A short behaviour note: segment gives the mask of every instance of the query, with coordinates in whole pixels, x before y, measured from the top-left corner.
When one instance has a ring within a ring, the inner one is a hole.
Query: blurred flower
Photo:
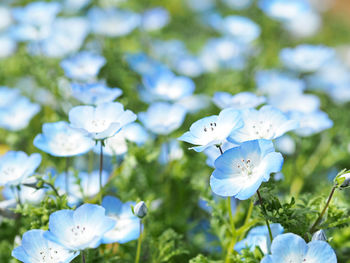
[[[4,5],[0,5],[0,18],[1,16],[0,25],[0,31],[2,31],[6,29],[12,24],[13,20],[10,8]]]
[[[135,240],[139,237],[140,233],[140,219],[132,213],[132,206],[136,206],[136,202],[130,202],[122,203],[118,198],[110,196],[103,197],[102,205],[106,210],[106,215],[114,220],[116,224],[114,228],[106,233],[103,238],[103,243],[114,243],[116,242],[121,244],[126,243],[130,241]]]
[[[34,146],[45,152],[50,154],[54,156],[63,157],[73,156],[83,154],[89,151],[96,144],[93,140],[85,135],[79,131],[70,127],[68,122],[61,121],[60,122],[50,123],[44,123],[42,129],[43,133],[36,136],[34,140]]]
[[[162,144],[160,154],[158,159],[159,163],[163,165],[167,164],[172,161],[181,159],[182,158],[184,153],[183,152],[182,148],[180,146],[178,141],[174,139],[171,140]]]
[[[162,71],[157,74],[150,76],[147,75],[143,77],[144,90],[141,90],[141,95],[142,99],[146,102],[150,102],[158,100],[172,101],[176,101],[181,99],[190,95],[194,92],[195,88],[195,84],[190,78],[181,76],[177,76],[171,72],[166,72]]]
[[[157,61],[156,61],[147,55],[143,53],[137,53],[133,54],[127,54],[126,56],[126,60],[133,71],[134,71],[141,75],[146,76],[150,76],[157,75],[164,71],[166,74],[170,71],[166,66]]]
[[[185,108],[187,112],[192,113],[197,113],[197,112],[206,108],[210,106],[211,102],[211,101],[210,97],[204,94],[195,94],[197,95],[193,95],[185,97],[175,103]]]
[[[237,242],[234,249],[239,252],[243,249],[246,248],[250,248],[251,251],[254,251],[255,247],[259,247],[262,251],[264,254],[268,254],[269,250],[270,250],[271,242],[269,235],[268,229],[266,225],[262,226],[258,226],[251,229],[244,240]],[[283,228],[280,224],[274,223],[275,224],[270,224],[270,226],[273,238],[282,233],[283,233],[284,229]]]
[[[87,6],[91,1],[92,0],[64,0],[64,5],[63,3],[64,11],[65,11],[69,13],[73,13],[78,11]]]
[[[6,34],[0,34],[0,59],[8,57],[14,54],[17,48],[17,44],[16,42],[10,35]],[[1,13],[0,16],[1,18]]]
[[[17,89],[13,88],[9,88],[5,86],[0,86],[0,111],[2,107],[3,108],[10,106],[20,95],[20,91]]]
[[[296,144],[294,140],[290,136],[286,135],[283,135],[275,140],[275,146],[278,151],[282,153],[287,155],[291,155],[295,153],[296,148]]]
[[[242,16],[232,15],[224,18],[223,18],[221,23],[220,24],[220,28],[218,28],[222,33],[227,34],[233,37],[235,40],[245,42],[251,42],[255,40],[259,37],[261,30],[259,26],[254,22],[248,18]]]
[[[138,123],[131,123],[126,125],[122,130],[115,135],[106,139],[104,142],[103,151],[104,154],[112,156],[117,155],[122,155],[126,153],[128,149],[128,146],[126,141],[130,141],[135,143],[139,146],[143,145],[148,139],[149,135],[143,126]],[[100,153],[100,142],[98,142],[93,150],[97,153]]]
[[[0,159],[0,186],[14,186],[22,184],[29,176],[33,175],[35,171],[41,163],[41,155],[37,153],[32,154],[29,156],[25,153],[21,151],[10,151],[3,155]]]
[[[72,95],[78,100],[85,104],[89,104],[96,105],[101,103],[112,102],[122,94],[122,90],[118,88],[110,88],[105,85],[106,84],[100,83],[92,83],[84,84],[74,83],[71,85],[72,91]]]
[[[103,140],[114,135],[120,131],[124,126],[136,120],[136,115],[132,111],[128,110],[124,110],[124,106],[120,103],[116,102],[110,102],[97,105],[96,107],[92,106],[77,106],[71,109],[69,113],[69,120],[71,124],[71,127],[78,129],[90,137],[96,140]]]
[[[49,220],[49,231],[45,232],[44,236],[49,240],[59,244],[72,251],[78,251],[90,248],[96,248],[101,244],[104,234],[114,228],[116,223],[114,220],[105,215],[105,209],[99,205],[89,204],[83,204],[74,211],[72,210],[63,210],[57,211],[51,214]]]
[[[251,141],[245,142],[238,147],[233,148],[224,152],[214,163],[215,169],[210,178],[210,185],[213,192],[221,197],[233,196],[238,199],[245,200],[251,197],[259,188],[262,182],[266,182],[270,179],[270,174],[278,172],[281,170],[283,162],[283,158],[281,154],[274,151],[274,148],[272,142],[267,140],[255,140]]]
[[[106,59],[99,55],[87,51],[83,51],[69,58],[62,60],[61,65],[67,77],[75,80],[82,81],[92,80],[96,78],[102,66],[106,63]]]
[[[148,212],[148,209],[144,201],[141,201],[137,203],[134,208],[134,213],[137,217],[142,219],[142,218],[146,216]]]
[[[305,72],[313,72],[318,70],[328,62],[334,58],[335,53],[334,49],[326,46],[318,45],[319,46],[313,45],[308,45],[304,44],[298,46],[294,48],[285,48],[281,50],[280,55],[280,59],[283,64],[288,68],[295,71],[304,73]]]
[[[141,21],[140,15],[130,11],[112,8],[108,9],[102,9],[95,7],[89,10],[88,14],[88,18],[91,24],[92,31],[97,34],[104,35],[110,37],[118,37],[126,35],[132,32],[135,28],[139,26]]]
[[[236,10],[240,10],[248,8],[251,5],[253,1],[251,0],[222,0],[223,3],[230,8]]]
[[[233,95],[229,93],[225,92],[216,92],[213,97],[213,101],[215,105],[222,109],[227,108],[241,109],[252,108],[256,107],[266,102],[266,98],[264,97],[260,97],[250,92],[243,92]]]
[[[0,127],[12,131],[17,131],[27,127],[30,121],[33,117],[35,115],[40,111],[40,106],[37,104],[31,103],[28,98],[20,96],[15,99],[9,106],[4,108],[0,108]]]
[[[260,110],[250,109],[242,110],[241,115],[244,122],[244,126],[240,129],[233,131],[228,138],[228,140],[234,143],[241,143],[247,141],[258,139],[263,139],[272,140],[277,138],[281,136],[287,132],[297,128],[299,123],[293,119],[289,119],[288,116],[276,108],[266,105],[259,109]]]
[[[168,24],[170,19],[168,11],[164,8],[160,7],[156,7],[156,8],[149,9],[145,11],[142,15],[142,19],[141,26],[144,30],[149,31],[159,30]]]
[[[45,189],[38,189],[24,185],[21,185],[19,190],[10,186],[5,186],[2,192],[3,196],[6,200],[15,200],[19,197],[20,201],[26,203],[37,204],[41,202],[43,199],[45,195],[46,191]],[[37,182],[35,178],[31,177],[25,180],[26,185],[27,184],[34,184]]]
[[[176,104],[172,104],[164,102],[155,102],[149,106],[146,112],[139,112],[138,116],[140,120],[147,129],[156,134],[162,135],[166,135],[170,133],[179,128],[182,124],[186,115],[186,111],[183,107]]]
[[[187,0],[187,5],[194,11],[198,12],[202,12],[207,11],[215,7],[215,1],[213,0]]]
[[[312,241],[307,244],[301,237],[292,233],[278,235],[273,241],[271,247],[271,254],[264,257],[261,263],[268,263],[293,262],[306,262],[329,263],[336,263],[337,261],[336,255],[331,247],[327,242],[323,241]]]
[[[74,252],[54,242],[47,240],[44,236],[45,231],[40,229],[34,229],[28,231],[23,234],[22,245],[15,248],[12,252],[12,256],[21,261],[27,263],[50,262],[55,262],[68,263],[72,261],[76,257],[79,255],[79,252]]]
[[[228,108],[221,111],[219,115],[215,115],[203,118],[199,120],[192,124],[189,131],[185,133],[177,139],[196,145],[200,145],[190,148],[198,152],[200,152],[211,146],[220,145],[225,142],[227,138],[231,132],[242,127],[243,123],[239,112],[231,108]]]
[[[305,83],[301,80],[288,74],[284,73],[274,70],[262,70],[257,72],[255,76],[255,80],[257,85],[257,89],[262,93],[271,96],[277,94],[284,94],[286,93],[291,94],[295,93],[300,94],[305,90]]]

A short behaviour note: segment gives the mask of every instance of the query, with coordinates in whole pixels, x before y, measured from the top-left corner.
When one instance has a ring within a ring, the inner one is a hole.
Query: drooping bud
[[[312,239],[312,241],[327,241],[327,238],[323,230],[321,230],[323,229],[319,230],[313,234]]]
[[[135,205],[134,209],[134,213],[137,217],[141,218],[145,217],[148,211],[147,207],[144,201],[141,201]]]
[[[350,172],[347,170],[345,169],[338,173],[338,174],[335,179],[335,183],[341,188],[345,188],[350,186]]]

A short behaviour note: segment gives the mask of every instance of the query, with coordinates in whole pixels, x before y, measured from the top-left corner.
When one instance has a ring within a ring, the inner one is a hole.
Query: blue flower
[[[28,177],[32,175],[40,164],[41,162],[41,154],[35,153],[29,156],[25,153],[20,151],[16,152],[14,151],[10,151],[3,155],[0,159],[0,186],[5,186],[3,185],[9,186],[18,185],[25,181]]]
[[[130,33],[137,27],[140,25],[141,19],[140,15],[131,11],[112,8],[108,9],[102,9],[94,7],[90,9],[88,13],[88,17],[92,27],[92,31],[100,35],[104,35],[110,37],[117,37],[126,35]]]
[[[258,226],[251,229],[248,233],[246,237],[246,238],[239,242],[235,245],[234,249],[239,252],[243,249],[247,247],[252,251],[254,251],[255,247],[259,247],[265,255],[266,253],[267,255],[270,249],[271,243],[267,226],[266,225],[264,226]],[[272,232],[272,236],[275,237],[280,234],[284,231],[283,227],[279,224],[270,224],[271,232]]]
[[[258,110],[252,109],[247,109],[242,111],[242,118],[244,122],[244,126],[240,129],[233,131],[228,138],[228,140],[234,143],[241,143],[247,141],[258,139],[263,139],[272,140],[277,138],[289,131],[298,128],[298,122],[294,120],[290,119],[286,115],[276,108],[268,105],[264,106]]]
[[[161,145],[161,149],[158,161],[160,164],[164,165],[174,160],[178,160],[182,158],[183,156],[183,151],[179,144],[180,143],[176,140],[173,139],[168,142],[166,142]]]
[[[85,135],[79,131],[70,127],[69,124],[63,121],[52,123],[47,123],[43,124],[43,133],[36,136],[34,140],[34,145],[41,150],[54,156],[63,157],[73,156],[83,154],[89,151],[96,144],[93,140]]]
[[[264,94],[268,95],[283,94],[288,92],[288,94],[297,93],[302,93],[305,89],[305,83],[301,80],[293,76],[274,70],[263,70],[257,72],[255,76],[255,80],[257,85],[257,89]]]
[[[15,101],[20,95],[20,93],[18,89],[10,88],[4,86],[0,86],[0,110],[3,108],[10,106],[11,104],[15,102]]]
[[[103,197],[102,205],[106,210],[106,215],[111,218],[116,222],[115,227],[111,230],[105,233],[103,239],[102,243],[113,243],[117,242],[122,244],[136,239],[140,236],[140,219],[133,214],[131,206],[135,206],[137,204],[134,202],[130,202],[122,203],[118,198],[110,196]]]
[[[146,75],[151,76],[157,74],[162,71],[167,72],[171,71],[166,67],[166,66],[155,60],[143,53],[138,53],[134,54],[127,54],[126,56],[126,60],[128,63],[131,69],[141,75]]]
[[[197,94],[193,95],[185,97],[175,103],[185,108],[188,113],[197,113],[197,112],[206,108],[210,106],[211,102],[211,98],[208,96],[204,94]]]
[[[197,121],[191,125],[190,130],[181,136],[179,140],[187,142],[196,145],[200,145],[190,148],[198,152],[200,152],[211,146],[216,145],[220,145],[225,142],[228,136],[234,131],[241,128],[243,124],[239,111],[230,108],[221,111],[219,115],[215,115],[203,118]]]
[[[245,9],[251,5],[253,1],[251,0],[221,0],[230,8],[236,10],[240,10]]]
[[[32,187],[21,185],[20,190],[17,189],[10,186],[5,186],[2,193],[3,197],[7,200],[14,200],[15,205],[17,203],[16,198],[17,200],[18,196],[21,201],[26,203],[37,204],[41,202],[44,199],[45,195],[46,189],[36,189]],[[27,184],[33,184],[37,183],[36,179],[32,177],[25,180],[26,185]]]
[[[136,120],[136,116],[133,112],[129,110],[124,110],[123,104],[116,102],[110,102],[97,105],[96,107],[92,106],[77,106],[71,109],[69,113],[69,120],[72,127],[81,130],[85,134],[91,137],[96,140],[103,140],[114,135],[118,132],[126,125]]]
[[[299,72],[312,72],[316,71],[333,59],[335,55],[335,51],[331,48],[326,46],[318,45],[319,46],[312,45],[308,45],[304,44],[298,46],[294,48],[285,48],[281,50],[280,55],[280,59],[285,66],[290,69]]]
[[[65,0],[64,3],[64,9],[65,11],[70,13],[74,13],[80,10],[88,5],[91,1],[92,0]]]
[[[275,140],[275,146],[278,151],[282,153],[287,155],[291,155],[295,153],[296,148],[296,144],[292,137],[291,137],[287,135],[283,135]]]
[[[221,25],[220,31],[233,37],[237,40],[239,41],[246,42],[251,42],[255,40],[259,37],[261,30],[259,26],[254,22],[248,18],[241,16],[231,15],[233,16],[228,16],[223,19]]]
[[[0,17],[2,18],[0,22],[0,31],[4,31],[6,29],[11,25],[13,21],[11,11],[12,11],[11,8],[3,5],[3,6],[0,7]]]
[[[49,220],[49,230],[45,232],[44,236],[48,239],[61,245],[69,250],[78,251],[90,248],[96,248],[101,244],[103,237],[106,233],[115,227],[116,222],[105,215],[105,209],[99,205],[89,204],[83,204],[74,211],[72,210],[61,210],[51,214]]]
[[[25,263],[51,262],[68,263],[72,261],[72,260],[79,255],[79,252],[74,252],[69,250],[54,242],[47,240],[44,236],[45,230],[34,229],[30,230],[23,234],[22,242],[21,246],[15,248],[12,252],[12,256],[21,261]]]
[[[267,140],[256,140],[243,143],[241,146],[233,148],[224,152],[214,163],[215,169],[210,178],[210,185],[213,192],[222,197],[233,196],[238,199],[243,200],[250,198],[259,188],[262,182],[266,182],[270,179],[270,174],[278,172],[281,170],[283,162],[283,158],[281,154],[274,151],[274,148],[272,142]]]
[[[170,19],[169,14],[167,10],[161,7],[157,7],[155,8],[149,9],[144,12],[142,16],[142,21],[141,25],[144,30],[149,31],[159,30],[168,24]]]
[[[5,33],[6,34],[0,34],[0,58],[5,58],[10,56],[14,54],[17,48],[17,44],[15,40],[9,35]],[[1,17],[1,13],[0,15]]]
[[[106,63],[106,59],[99,55],[87,51],[83,51],[69,58],[65,59],[61,62],[61,66],[63,69],[67,77],[75,80],[84,81],[92,80],[96,78],[99,72],[101,67]]]
[[[17,131],[26,128],[33,117],[35,115],[40,111],[40,105],[30,102],[28,98],[21,96],[14,100],[12,104],[4,108],[0,108],[0,127],[12,131]]]
[[[214,163],[217,158],[221,155],[220,151],[215,147],[209,147],[204,150],[204,154],[207,156],[206,163],[209,166],[213,168],[214,168]],[[221,148],[224,152],[229,149],[239,146],[239,145],[234,144],[227,141],[226,141],[222,143]]]
[[[183,107],[176,104],[172,104],[163,102],[157,102],[152,104],[151,104],[147,111],[148,112],[142,112],[138,115],[140,120],[144,125],[147,129],[156,134],[166,135],[179,128],[182,124],[186,115],[186,111]]]
[[[112,102],[122,94],[122,90],[118,88],[110,88],[106,86],[107,85],[101,83],[97,83],[83,84],[74,83],[71,85],[72,91],[72,95],[77,99],[83,103],[85,104],[89,104],[96,105],[101,103]]]
[[[235,95],[231,95],[230,93],[224,92],[216,92],[213,97],[213,101],[215,105],[222,109],[227,108],[241,109],[254,108],[266,102],[266,98],[261,96],[258,96],[253,93],[249,92],[242,92]]]
[[[160,71],[159,74],[153,75],[151,76],[147,75],[143,77],[143,82],[145,89],[141,94],[143,100],[147,102],[151,102],[156,100],[175,101],[179,100],[185,97],[192,95],[195,89],[195,84],[190,78],[181,76],[177,76],[171,72]]]
[[[312,241],[307,244],[301,237],[292,233],[278,235],[273,241],[271,247],[271,255],[267,255],[262,259],[261,263],[271,263],[290,262],[301,263],[306,262],[329,263],[336,263],[337,261],[336,255],[331,247],[327,242],[323,241]]]
[[[122,130],[115,135],[106,139],[104,142],[103,151],[104,154],[112,156],[117,155],[124,155],[128,150],[127,140],[135,143],[139,146],[144,144],[148,139],[149,135],[143,126],[138,123],[131,123],[126,125]],[[100,142],[98,142],[94,148],[94,152],[100,154]]]

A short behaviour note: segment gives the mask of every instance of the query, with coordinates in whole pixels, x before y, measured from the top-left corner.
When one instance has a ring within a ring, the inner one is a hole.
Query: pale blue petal
[[[328,243],[324,241],[313,241],[307,244],[308,248],[304,261],[308,263],[337,263],[337,260],[336,255],[334,251]]]

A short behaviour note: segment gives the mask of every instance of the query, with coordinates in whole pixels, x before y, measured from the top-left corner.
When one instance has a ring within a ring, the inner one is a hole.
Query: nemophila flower
[[[286,93],[290,94],[295,93],[301,94],[305,89],[305,85],[304,81],[297,78],[291,75],[274,70],[262,70],[257,72],[255,76],[255,80],[257,85],[257,88],[261,93],[272,96],[273,95]]]
[[[130,202],[122,203],[118,198],[110,196],[105,196],[102,201],[102,205],[106,210],[106,215],[111,218],[116,222],[115,227],[111,230],[105,233],[103,239],[102,243],[115,243],[115,242],[123,244],[138,238],[140,234],[140,219],[132,213],[132,206],[136,206],[136,202]]]
[[[258,96],[253,93],[249,92],[243,92],[233,95],[229,93],[225,92],[216,92],[213,97],[213,101],[215,105],[222,109],[227,108],[241,109],[252,108],[256,107],[266,102],[266,98],[261,96]]]
[[[108,138],[104,141],[103,152],[104,154],[112,156],[117,155],[122,155],[126,153],[128,149],[127,141],[133,142],[140,146],[144,144],[149,138],[149,134],[147,132],[144,127],[143,127],[138,123],[131,123],[126,125],[122,130],[113,136]],[[95,153],[100,153],[100,142],[98,142],[95,147],[94,150]]]
[[[281,170],[283,162],[283,156],[279,153],[275,152],[272,142],[267,140],[255,140],[251,141],[245,142],[238,147],[233,148],[226,151],[214,162],[215,169],[210,178],[210,185],[213,192],[218,195],[223,197],[232,196],[238,199],[243,200],[250,198],[259,188],[262,182],[268,182],[271,173],[276,173]]]
[[[16,99],[9,106],[4,108],[0,108],[0,127],[12,131],[17,131],[27,127],[30,121],[40,110],[40,105],[30,102],[28,98],[21,96]]]
[[[65,0],[63,5],[64,9],[65,12],[72,13],[76,12],[87,6],[91,1],[92,0]]]
[[[6,34],[0,34],[0,58],[5,58],[10,56],[14,54],[17,48],[17,44],[16,42],[10,35]],[[0,16],[1,18],[1,13]]]
[[[115,227],[116,221],[105,215],[105,210],[102,206],[91,204],[83,204],[74,211],[72,210],[61,210],[51,214],[49,220],[49,230],[45,232],[44,236],[49,240],[59,244],[70,250],[77,251],[89,248],[96,248],[101,244],[103,237],[106,233]]]
[[[0,159],[0,186],[13,186],[18,185],[25,181],[29,176],[33,175],[33,174],[41,162],[41,155],[37,153],[32,154],[29,156],[25,153],[20,151],[16,152],[17,151],[10,151],[3,155]]]
[[[198,146],[190,148],[198,152],[200,152],[211,146],[220,145],[225,142],[227,138],[233,131],[242,127],[243,123],[239,111],[229,108],[221,111],[219,115],[215,115],[203,118],[199,120],[192,124],[189,131],[185,133],[178,139]]]
[[[176,101],[191,95],[195,89],[195,84],[190,78],[182,76],[177,76],[171,72],[160,71],[159,73],[151,76],[147,75],[143,77],[143,82],[145,89],[144,91],[141,91],[141,97],[144,101],[149,102],[159,100],[172,101]]]
[[[111,37],[118,37],[126,35],[132,32],[136,28],[140,25],[141,20],[140,15],[131,11],[112,8],[108,9],[102,9],[94,7],[89,10],[88,15],[89,20],[91,24],[92,31],[97,34],[106,36]]]
[[[149,31],[159,30],[168,24],[170,19],[169,14],[169,12],[165,9],[161,7],[157,7],[155,8],[149,9],[145,11],[142,15],[142,21],[141,25],[144,30]]]
[[[299,135],[300,136],[310,136],[314,134],[316,134],[322,131],[330,128],[333,126],[333,122],[328,116],[325,112],[318,110],[310,113],[306,113],[295,111],[289,113],[290,118],[295,120],[299,122],[299,128],[295,130],[295,133]]]
[[[213,0],[187,0],[186,2],[189,7],[190,8],[194,11],[199,12],[204,12],[209,10],[215,7],[215,1]]]
[[[81,132],[75,129],[71,128],[67,122],[61,121],[60,122],[50,123],[44,123],[42,129],[43,133],[36,136],[34,140],[34,145],[41,150],[54,156],[63,157],[73,156],[83,154],[89,151],[96,143],[90,138],[86,136]]]
[[[123,104],[116,102],[111,102],[109,103],[103,103],[96,106],[77,106],[73,108],[69,111],[69,120],[71,124],[71,127],[78,129],[90,137],[96,140],[103,140],[116,134],[122,128],[126,125],[136,120],[136,116],[133,112],[129,110],[124,110]]]
[[[233,37],[237,40],[239,41],[246,42],[251,42],[255,40],[259,37],[261,30],[259,26],[254,22],[248,18],[247,17],[232,15],[224,18],[223,19],[221,25],[220,31]]]
[[[248,45],[244,45],[236,40],[232,38],[226,37],[222,37],[224,38],[209,39],[207,43],[204,46],[199,56],[200,60],[203,65],[204,70],[210,72],[215,72],[221,68],[226,69],[242,70],[245,66],[246,62],[246,56],[248,49]]]
[[[271,255],[267,255],[262,259],[261,263],[276,263],[285,262],[302,263],[306,262],[329,263],[336,263],[337,261],[336,254],[328,243],[324,241],[312,241],[307,243],[300,237],[292,233],[278,235],[273,241],[271,247]]]
[[[260,0],[259,2],[259,6],[265,13],[266,14],[272,18],[273,18],[282,22],[286,21],[290,21],[297,17],[301,14],[305,12],[309,12],[311,11],[311,7],[308,1],[300,0]]]
[[[287,132],[297,128],[299,123],[294,119],[290,119],[282,112],[276,108],[268,105],[258,109],[260,110],[250,109],[242,110],[241,114],[244,124],[241,129],[237,129],[232,132],[228,138],[228,140],[234,143],[241,143],[247,141],[258,139],[263,139],[272,140],[277,138],[281,136]]]
[[[80,172],[76,175],[72,172],[68,173],[68,182],[67,180],[67,174],[63,173],[56,175],[54,184],[59,190],[59,194],[67,194],[68,200],[69,205],[75,205],[82,201],[84,196],[90,198],[95,196],[100,192],[99,183],[99,171],[96,170],[90,173],[84,172]],[[106,185],[109,179],[110,175],[109,173],[103,170],[102,173],[102,186]],[[67,181],[69,186],[67,188]]]
[[[172,68],[179,74],[191,77],[197,77],[203,74],[203,70],[204,70],[200,60],[198,57],[190,54],[185,54],[183,55],[178,57],[174,57],[171,64]]]
[[[0,109],[8,106],[12,104],[20,95],[20,93],[18,89],[13,88],[9,88],[5,86],[0,86]]]
[[[175,56],[179,57],[189,53],[183,41],[176,39],[172,39],[174,40],[156,40],[152,41],[151,46],[151,55],[155,58],[168,64],[172,64],[172,62]]]
[[[296,148],[296,144],[292,137],[291,137],[287,135],[283,135],[275,140],[275,146],[278,151],[282,153],[287,155],[291,155],[295,153]]]
[[[151,104],[147,111],[139,113],[138,116],[140,120],[147,129],[156,134],[162,135],[166,135],[179,128],[182,124],[186,115],[186,111],[183,107],[176,104],[172,104],[164,102],[158,102]]]
[[[128,63],[131,69],[141,75],[146,75],[150,76],[155,74],[159,74],[160,70],[161,71],[169,72],[170,71],[166,66],[159,62],[153,59],[147,55],[143,53],[138,53],[134,54],[127,54],[126,56],[126,60]]]
[[[106,84],[100,83],[96,83],[82,84],[74,83],[71,85],[72,91],[72,95],[77,99],[83,103],[88,104],[96,105],[101,103],[112,102],[122,94],[122,90],[118,88],[110,88],[105,85]]]
[[[88,22],[86,18],[80,17],[74,17],[64,18],[60,17],[55,20],[51,26],[50,30],[50,34],[44,39],[38,43],[30,43],[28,48],[30,53],[36,55],[40,54],[49,57],[62,57],[73,53],[78,51],[81,47],[84,41],[90,30]]]
[[[210,106],[211,102],[211,98],[208,96],[204,94],[197,94],[189,96],[183,98],[175,103],[185,108],[187,112],[192,113],[197,113],[197,112],[206,108]]]
[[[164,165],[172,161],[181,159],[182,158],[184,153],[177,140],[176,140],[173,139],[168,142],[166,142],[161,145],[161,149],[158,161],[160,164]]]
[[[99,55],[92,53],[88,51],[83,51],[69,58],[65,59],[61,62],[61,66],[63,69],[67,77],[75,80],[84,81],[91,80],[96,78],[102,66],[106,63],[106,59]]]
[[[319,69],[334,58],[335,53],[334,49],[326,46],[318,45],[308,45],[304,44],[298,46],[294,48],[286,48],[282,49],[279,56],[282,63],[288,68],[295,71],[300,72],[313,72]]]
[[[214,168],[214,163],[215,161],[221,154],[220,150],[215,147],[209,147],[204,150],[204,154],[207,156],[206,163],[209,166]],[[224,153],[227,150],[239,146],[237,145],[226,141],[221,144],[221,148]]]
[[[250,248],[251,251],[254,251],[255,247],[259,247],[262,251],[264,254],[268,254],[271,245],[271,241],[269,235],[268,229],[266,225],[264,226],[258,226],[251,229],[248,233],[245,239],[236,243],[234,249],[239,252],[243,249],[246,248]],[[270,226],[273,238],[282,233],[283,233],[284,229],[283,228],[280,224],[274,223],[275,224],[270,224]]]
[[[74,252],[67,249],[56,243],[46,239],[44,236],[45,230],[34,229],[28,231],[23,234],[22,240],[22,244],[14,249],[12,252],[12,256],[22,262],[27,263],[68,263],[72,261],[76,257],[79,255],[79,252]]]

